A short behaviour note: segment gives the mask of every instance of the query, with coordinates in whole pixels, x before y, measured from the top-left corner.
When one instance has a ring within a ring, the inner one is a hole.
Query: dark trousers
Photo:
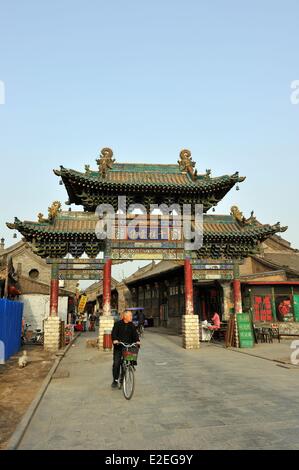
[[[112,366],[113,378],[114,380],[118,380],[120,372],[120,368],[122,356],[122,348],[120,347],[114,347],[113,356],[113,368]]]

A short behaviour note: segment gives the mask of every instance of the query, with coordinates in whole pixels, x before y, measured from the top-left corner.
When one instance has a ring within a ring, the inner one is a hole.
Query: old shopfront
[[[149,265],[148,269],[134,274],[125,280],[131,295],[132,306],[137,307],[144,307],[147,318],[152,318],[155,326],[169,327],[177,331],[181,330],[181,320],[185,310],[185,290],[184,267],[171,262],[160,261],[160,263]],[[196,279],[197,275],[194,269],[193,288],[194,315],[198,315],[200,321],[210,319],[214,312],[218,312],[222,319],[227,318],[229,312],[233,310],[233,303],[231,293],[230,284],[227,280],[211,279]],[[217,277],[211,274],[213,270],[210,270],[210,277]]]
[[[294,282],[247,282],[243,284],[242,289],[243,304],[245,309],[252,312],[252,315],[254,322],[277,322],[284,323],[299,322],[299,282],[292,281]]]

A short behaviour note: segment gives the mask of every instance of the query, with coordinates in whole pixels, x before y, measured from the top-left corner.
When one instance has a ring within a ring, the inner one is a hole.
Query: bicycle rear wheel
[[[141,325],[139,326],[138,327],[137,331],[140,338],[143,336],[144,331],[144,327]]]
[[[132,398],[134,392],[135,386],[135,382],[134,371],[132,365],[130,365],[125,368],[125,370],[123,382],[123,392],[126,399],[129,400]]]

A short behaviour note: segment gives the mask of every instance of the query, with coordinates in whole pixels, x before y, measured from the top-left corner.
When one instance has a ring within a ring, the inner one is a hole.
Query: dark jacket
[[[115,323],[112,330],[112,341],[117,340],[126,344],[131,344],[136,342],[139,341],[139,337],[136,328],[132,322],[128,323],[126,323],[122,320],[120,320]]]

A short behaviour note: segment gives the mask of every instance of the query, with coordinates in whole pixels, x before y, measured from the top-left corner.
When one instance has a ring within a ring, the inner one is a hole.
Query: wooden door
[[[168,304],[166,303],[160,305],[160,325],[163,326],[167,327],[168,323]]]

